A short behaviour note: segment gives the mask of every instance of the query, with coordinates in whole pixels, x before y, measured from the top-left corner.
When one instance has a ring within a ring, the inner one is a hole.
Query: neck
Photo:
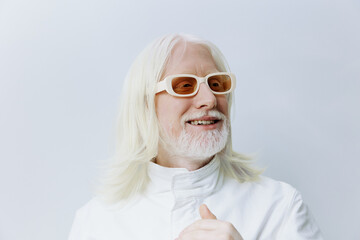
[[[161,147],[159,147],[158,154],[155,160],[155,163],[162,166],[166,167],[175,168],[185,168],[190,171],[193,171],[198,169],[204,166],[209,163],[214,156],[213,156],[206,158],[195,158],[180,156],[175,155]]]

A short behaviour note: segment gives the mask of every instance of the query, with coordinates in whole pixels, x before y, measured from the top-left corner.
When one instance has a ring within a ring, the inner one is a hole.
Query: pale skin
[[[223,221],[217,220],[216,216],[211,212],[205,204],[202,204],[199,209],[201,219],[197,221],[190,225],[181,232],[176,240],[204,240],[202,239],[211,240],[244,240],[239,233],[231,223]]]
[[[184,98],[176,97],[172,96],[165,91],[157,94],[155,98],[156,110],[160,124],[167,132],[173,132],[175,136],[179,136],[182,127],[180,121],[181,117],[186,113],[193,113],[199,111],[203,111],[216,110],[228,116],[228,105],[226,95],[214,95],[205,84],[201,84],[199,91],[195,96]],[[184,43],[179,43],[173,50],[172,54],[166,67],[162,79],[169,75],[180,74],[192,74],[203,77],[210,73],[219,72],[208,50],[200,45],[191,43],[187,43],[185,48]],[[159,146],[158,153],[156,160],[157,164],[167,167],[172,167],[185,168],[191,171],[198,169],[207,164],[213,158],[201,159],[186,158],[183,156],[175,156],[167,151],[167,147]],[[204,131],[204,126],[192,126],[189,124],[185,124],[189,131],[193,132]],[[213,127],[221,128],[222,120]]]
[[[225,95],[214,95],[206,84],[202,83],[198,92],[195,96],[186,98],[176,97],[172,96],[165,91],[157,94],[155,98],[157,116],[161,125],[165,131],[171,131],[173,135],[178,136],[184,124],[188,131],[205,131],[210,128],[220,128],[223,123],[220,121],[212,126],[204,126],[200,125],[196,126],[179,122],[184,113],[193,113],[197,111],[205,111],[216,110],[228,116],[228,103]],[[164,73],[163,78],[170,75],[183,73],[192,74],[203,77],[210,73],[219,72],[213,59],[209,51],[204,47],[198,44],[182,42],[175,46]],[[243,240],[240,234],[231,223],[217,219],[204,203],[199,209],[201,219],[191,224],[180,233],[177,240]],[[166,147],[159,146],[158,155],[154,161],[158,164],[167,167],[187,168],[190,172],[196,170],[207,164],[213,158],[197,159],[188,158],[181,156],[177,156],[167,151]]]

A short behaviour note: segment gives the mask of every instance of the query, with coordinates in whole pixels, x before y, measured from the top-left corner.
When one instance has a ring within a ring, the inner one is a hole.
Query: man
[[[231,73],[220,51],[211,43],[191,36],[174,34],[162,37],[151,44],[136,59],[127,76],[122,99],[119,122],[119,140],[116,156],[105,177],[99,195],[78,211],[70,235],[70,240],[169,239],[187,240],[192,239],[220,240],[231,239],[235,240],[250,239],[322,239],[320,232],[302,201],[300,194],[291,186],[265,177],[259,176],[260,172],[251,167],[248,159],[232,150],[229,115],[232,93],[236,83],[235,76]]]

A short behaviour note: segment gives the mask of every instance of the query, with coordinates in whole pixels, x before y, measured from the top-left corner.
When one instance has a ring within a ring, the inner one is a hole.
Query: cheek
[[[166,102],[166,96],[165,96],[161,93],[157,95],[156,94],[155,101],[156,114],[159,122],[162,127],[166,127],[164,125],[167,121],[168,123],[168,114],[167,116],[168,110],[166,104],[163,103]]]
[[[228,117],[229,116],[228,111],[228,102],[226,96],[219,96],[217,99],[217,109],[221,112]]]
[[[180,123],[180,120],[182,116],[186,110],[186,105],[183,100],[164,93],[164,94],[161,93],[156,96],[155,100],[156,108],[156,112],[160,125],[166,130],[175,130],[179,127]]]

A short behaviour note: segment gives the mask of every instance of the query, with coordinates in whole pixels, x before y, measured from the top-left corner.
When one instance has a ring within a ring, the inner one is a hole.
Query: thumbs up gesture
[[[231,223],[219,220],[218,221],[216,217],[209,209],[205,204],[202,204],[199,209],[199,211],[201,218],[200,220],[196,221],[184,229],[178,236],[177,240],[226,240],[230,239],[237,240],[243,240],[240,234]]]
[[[208,209],[207,205],[203,204],[199,207],[199,212],[202,220],[203,219],[217,219],[215,215]]]

